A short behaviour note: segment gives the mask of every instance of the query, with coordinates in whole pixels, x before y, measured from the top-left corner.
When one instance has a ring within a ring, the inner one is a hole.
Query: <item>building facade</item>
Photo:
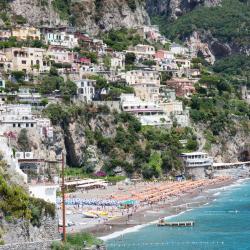
[[[197,179],[205,178],[210,177],[213,172],[213,159],[206,154],[208,153],[198,152],[193,152],[191,153],[184,153],[180,156],[182,160],[184,168],[185,174],[190,177]]]
[[[83,79],[79,81],[77,81],[75,82],[77,86],[77,96],[78,100],[86,102],[91,102],[95,94],[95,87],[96,81],[94,80],[87,79]]]

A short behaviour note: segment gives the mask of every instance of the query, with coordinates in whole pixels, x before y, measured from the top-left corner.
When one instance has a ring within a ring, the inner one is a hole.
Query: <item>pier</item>
[[[172,222],[158,221],[160,222],[156,225],[160,226],[164,226],[177,227],[190,227],[194,226],[194,221],[186,221],[176,222]]]

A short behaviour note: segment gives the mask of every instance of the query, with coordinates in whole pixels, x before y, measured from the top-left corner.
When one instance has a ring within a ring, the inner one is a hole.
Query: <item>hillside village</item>
[[[10,29],[0,30],[0,58],[1,110],[0,125],[1,141],[0,148],[7,163],[22,176],[24,183],[28,183],[30,195],[55,203],[56,193],[59,183],[59,178],[57,168],[61,161],[61,152],[54,152],[45,148],[55,143],[54,126],[54,116],[51,121],[43,111],[52,104],[82,104],[107,107],[111,110],[131,114],[139,121],[142,126],[170,129],[174,127],[184,128],[191,126],[189,107],[181,100],[190,99],[196,91],[195,85],[199,81],[201,74],[201,64],[197,58],[198,51],[191,45],[182,45],[172,42],[160,34],[158,26],[152,25],[148,26],[142,26],[129,30],[125,30],[133,42],[124,49],[106,44],[107,37],[99,38],[94,38],[71,27],[56,27],[58,28],[21,26]],[[38,165],[39,178],[32,178],[32,167]],[[27,142],[27,131],[32,135],[33,145],[33,152]],[[245,87],[244,92],[244,99],[250,99],[250,93]],[[40,144],[36,151],[34,144],[44,142],[42,154]],[[183,145],[187,145],[187,139],[178,140]],[[112,35],[109,39],[109,44],[112,44]],[[206,83],[202,88],[207,88]],[[197,150],[197,145],[192,148]]]

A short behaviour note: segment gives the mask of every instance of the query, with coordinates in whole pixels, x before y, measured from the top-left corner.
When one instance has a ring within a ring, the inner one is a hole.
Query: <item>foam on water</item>
[[[107,241],[111,239],[117,238],[126,234],[130,233],[137,232],[141,229],[150,225],[157,224],[158,220],[156,220],[154,221],[140,225],[135,226],[133,227],[127,228],[123,230],[115,232],[106,236],[100,237],[99,238],[104,241]],[[173,218],[185,213],[185,212],[190,211],[193,209],[188,209],[188,210],[180,212],[180,213],[173,215],[171,215],[163,218],[166,220]]]
[[[109,235],[101,237],[99,237],[101,240],[106,241],[112,239],[117,238],[124,235],[124,234],[133,233],[131,232],[136,232],[145,227],[150,225],[155,224],[159,221],[157,219],[156,221],[152,221],[152,222],[140,225],[135,226],[133,227],[127,228],[123,230],[115,232]]]

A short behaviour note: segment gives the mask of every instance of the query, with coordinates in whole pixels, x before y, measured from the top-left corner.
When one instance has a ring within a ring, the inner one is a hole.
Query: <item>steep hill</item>
[[[202,43],[208,43],[210,50],[217,59],[223,57],[238,53],[245,54],[249,54],[250,50],[250,36],[249,32],[250,26],[250,8],[249,1],[231,0],[216,1],[181,1],[181,3],[188,2],[190,5],[179,5],[180,9],[179,16],[176,21],[177,13],[173,14],[174,7],[173,9],[170,4],[177,1],[152,1],[148,0],[148,10],[149,10],[154,23],[160,24],[162,31],[171,39],[177,39],[183,41],[190,40],[194,35],[200,39]],[[199,2],[204,2],[203,5],[196,4]],[[197,3],[192,6],[190,4],[192,3]]]

